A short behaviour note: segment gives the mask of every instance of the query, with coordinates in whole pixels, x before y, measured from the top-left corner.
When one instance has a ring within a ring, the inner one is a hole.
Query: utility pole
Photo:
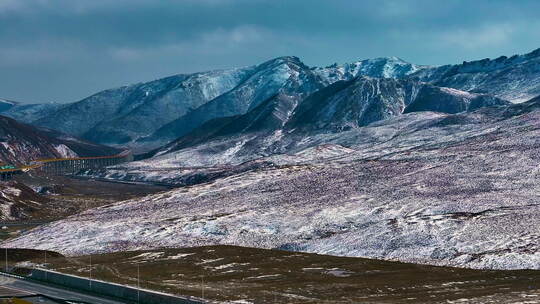
[[[204,295],[205,297],[204,292],[204,274],[202,274],[201,281],[201,287],[202,299],[204,299]]]
[[[44,267],[46,267],[47,261],[47,251],[43,251],[45,252],[45,260]],[[45,278],[47,281],[48,274],[47,270],[46,272],[45,270]]]
[[[140,303],[140,266],[138,262],[137,265],[137,303]]]
[[[5,271],[7,274],[8,270],[8,250],[6,246],[5,251]]]
[[[92,264],[91,253],[90,256],[90,267],[89,276],[90,274],[89,285],[91,291],[92,288]]]

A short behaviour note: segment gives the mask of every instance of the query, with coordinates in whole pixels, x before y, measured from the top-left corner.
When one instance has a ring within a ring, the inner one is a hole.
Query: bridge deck
[[[46,165],[54,163],[71,162],[77,163],[75,167],[79,169],[84,169],[85,166],[92,167],[96,166],[88,166],[88,163],[84,162],[77,162],[78,161],[90,161],[94,160],[99,161],[105,161],[109,160],[113,161],[117,161],[120,159],[125,158],[125,161],[129,161],[132,160],[132,155],[130,151],[125,151],[119,154],[108,156],[86,157],[66,158],[44,159],[40,159],[32,162],[35,164],[22,166],[17,168],[9,169],[0,169],[0,173],[2,176],[6,174],[15,173],[19,173],[31,170],[42,168]],[[116,164],[113,162],[109,162],[104,165]],[[58,168],[55,168],[56,171],[59,171]]]

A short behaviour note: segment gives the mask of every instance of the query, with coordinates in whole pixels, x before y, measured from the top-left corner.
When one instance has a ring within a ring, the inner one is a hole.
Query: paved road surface
[[[157,186],[166,188],[170,189],[174,189],[180,187],[180,185],[162,182],[144,181],[134,181],[115,179],[96,177],[92,176],[76,175],[68,175],[64,177],[81,180],[89,180],[102,182],[122,184],[136,185],[140,185]]]
[[[41,284],[25,280],[5,276],[0,273],[0,296],[10,296],[12,295],[19,296],[35,294],[41,294],[56,298],[67,300],[73,300],[96,304],[124,304],[129,302],[123,302],[86,294]],[[39,302],[43,304],[48,302]]]

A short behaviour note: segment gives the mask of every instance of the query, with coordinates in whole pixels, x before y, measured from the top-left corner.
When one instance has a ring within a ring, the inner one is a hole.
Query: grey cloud
[[[102,89],[166,76],[172,74],[255,64],[270,58],[285,55],[297,55],[309,65],[323,65],[381,56],[397,56],[418,64],[442,64],[502,55],[527,52],[540,46],[540,26],[536,14],[540,9],[540,2],[534,0],[512,1],[484,0],[471,1],[393,0],[101,0],[0,0],[0,97],[31,102],[52,101],[75,101]]]

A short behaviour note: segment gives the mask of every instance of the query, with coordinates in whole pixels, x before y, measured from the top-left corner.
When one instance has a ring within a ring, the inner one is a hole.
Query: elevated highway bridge
[[[133,154],[128,150],[116,155],[109,156],[89,157],[66,158],[44,159],[33,161],[28,165],[12,168],[0,169],[0,180],[10,180],[14,175],[33,170],[42,173],[50,175],[58,175],[73,174],[85,169],[94,169],[101,168],[118,164],[133,161]]]

